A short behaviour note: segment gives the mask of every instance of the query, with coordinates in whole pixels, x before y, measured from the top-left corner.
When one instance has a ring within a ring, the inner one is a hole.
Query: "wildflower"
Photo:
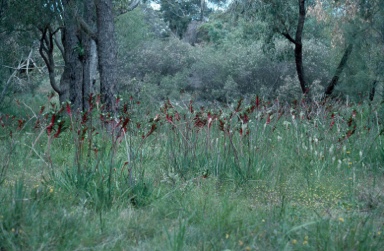
[[[239,240],[238,244],[239,242],[239,246],[243,246],[243,244],[244,244],[242,240]]]
[[[271,116],[269,113],[265,124],[266,125],[270,124],[271,120]]]
[[[297,240],[295,239],[294,239],[290,242],[294,245],[297,244]]]
[[[248,246],[244,249],[247,251],[250,251],[251,249],[252,248]]]
[[[53,193],[54,191],[55,190],[51,187],[49,190],[49,193]]]
[[[70,102],[67,102],[66,105],[66,111],[69,116],[73,115],[71,113],[71,111]]]
[[[381,231],[378,231],[377,234],[378,235],[380,236],[381,235]]]
[[[304,240],[303,243],[303,245],[308,245],[308,241],[306,240]]]
[[[226,240],[227,239],[231,236],[227,233],[226,235],[225,235]]]
[[[346,154],[350,154],[351,152],[350,151],[346,151]]]
[[[339,222],[343,223],[344,222],[344,218],[340,217],[338,218]]]

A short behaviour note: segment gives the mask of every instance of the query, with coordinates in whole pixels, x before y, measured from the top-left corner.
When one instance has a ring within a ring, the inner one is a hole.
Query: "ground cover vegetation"
[[[383,6],[381,1],[319,1],[247,1],[112,1],[40,1],[35,7],[28,1],[0,1],[0,39],[5,46],[0,48],[0,161],[0,250],[343,250],[380,250],[384,243],[384,172],[384,122],[382,73],[383,59]],[[21,11],[26,15],[16,20],[14,14]]]

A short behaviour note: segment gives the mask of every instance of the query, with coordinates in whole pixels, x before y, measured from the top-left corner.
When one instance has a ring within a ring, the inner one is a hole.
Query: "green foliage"
[[[133,50],[145,41],[151,39],[151,35],[148,24],[145,22],[144,18],[143,9],[139,8],[134,9],[134,10],[123,15],[118,16],[116,22],[115,26],[117,33],[117,39],[119,47],[119,55],[123,54],[123,52],[129,52]]]

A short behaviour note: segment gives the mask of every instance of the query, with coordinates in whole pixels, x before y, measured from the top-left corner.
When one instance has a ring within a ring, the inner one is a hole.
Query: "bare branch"
[[[289,34],[285,32],[284,32],[280,34],[282,35],[286,38],[291,42],[294,44],[296,44],[295,38],[294,40],[290,35],[291,34]]]

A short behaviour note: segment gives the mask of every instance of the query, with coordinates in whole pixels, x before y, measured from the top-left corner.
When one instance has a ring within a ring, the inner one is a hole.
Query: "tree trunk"
[[[95,0],[96,7],[97,23],[98,30],[97,35],[98,63],[99,65],[100,81],[101,102],[104,104],[104,110],[111,112],[116,112],[116,106],[115,100],[116,90],[116,83],[117,73],[116,69],[117,51],[115,37],[115,30],[112,4],[112,0]]]
[[[372,82],[371,89],[369,95],[369,100],[372,102],[374,99],[375,94],[376,90],[377,82],[379,81],[375,80]]]
[[[353,48],[353,43],[349,44],[339,64],[333,77],[331,81],[328,85],[323,96],[326,97],[332,94],[334,90],[334,89],[338,82],[341,74],[343,70],[345,67]]]
[[[305,0],[299,0],[299,18],[296,32],[295,41],[295,60],[297,73],[300,84],[301,89],[303,93],[304,94],[308,93],[308,90],[306,84],[303,65],[302,46],[302,36],[304,25],[306,13],[305,10]]]
[[[287,32],[288,31],[280,33],[288,40],[295,45],[295,58],[296,70],[300,85],[303,94],[307,94],[309,90],[308,89],[306,83],[303,64],[303,55],[302,34],[303,32],[306,15],[305,8],[305,0],[298,0],[299,2],[299,17],[296,30],[295,38],[294,38]]]
[[[205,4],[205,0],[201,0],[200,5],[200,21],[203,22],[204,22],[204,18]]]
[[[82,89],[83,94],[83,98],[82,103],[84,111],[89,110],[89,98],[94,92],[93,85],[96,80],[97,64],[97,56],[96,45],[94,41],[89,34],[83,31],[83,34],[82,34],[84,46],[85,58],[83,61],[83,74],[84,78],[83,91]],[[96,30],[96,15],[94,1],[84,1],[84,20],[87,24],[92,30]]]
[[[72,14],[72,4],[70,0],[68,1],[63,1],[64,9],[64,20],[65,26],[62,30],[62,42],[64,49],[64,60],[65,66],[64,71],[61,77],[60,84],[61,87],[69,87],[69,101],[71,102],[71,106],[73,110],[83,110],[82,102],[83,94],[83,66],[82,61],[84,58],[84,50],[82,42],[79,38],[79,32],[77,24]]]

